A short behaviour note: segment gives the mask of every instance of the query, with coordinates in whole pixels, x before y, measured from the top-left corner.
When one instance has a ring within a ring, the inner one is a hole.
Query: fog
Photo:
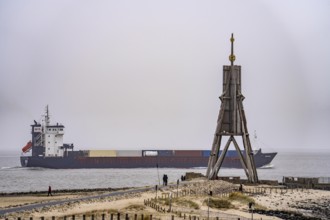
[[[252,135],[256,130],[263,151],[316,151],[329,152],[328,137],[330,133],[330,12],[330,1],[307,1],[193,1],[189,0],[177,1],[130,0],[118,1],[13,1],[5,0],[0,2],[0,127],[1,141],[0,150],[20,150],[31,138],[31,126],[33,120],[40,121],[46,105],[50,106],[51,122],[65,125],[64,142],[75,144],[76,149],[195,149],[210,150],[216,125],[220,103],[219,97],[222,92],[222,66],[231,64],[228,58],[230,52],[230,35],[234,32],[236,65],[242,65],[242,93],[246,98],[243,103],[246,112],[248,129]]]

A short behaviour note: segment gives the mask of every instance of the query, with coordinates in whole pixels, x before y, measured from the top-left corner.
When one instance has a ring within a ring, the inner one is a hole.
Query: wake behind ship
[[[32,140],[27,143],[22,149],[22,155],[20,159],[22,167],[38,167],[60,169],[85,168],[151,168],[155,167],[166,168],[184,168],[207,167],[210,154],[210,150],[157,150],[153,149],[145,150],[84,150],[74,151],[74,144],[63,144],[64,126],[58,123],[51,126],[48,108],[48,105],[42,123],[35,122],[31,126]],[[256,167],[262,167],[270,164],[277,153],[262,153],[260,149],[253,152]],[[237,152],[228,150],[222,167],[233,168],[242,168]],[[31,151],[31,156],[26,156],[26,154]]]

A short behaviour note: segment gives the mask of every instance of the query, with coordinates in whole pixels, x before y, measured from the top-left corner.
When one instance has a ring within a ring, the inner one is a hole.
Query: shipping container
[[[202,152],[202,156],[205,157],[209,157],[211,153],[211,150],[203,150]]]
[[[158,156],[163,156],[161,157],[168,156],[173,156],[173,150],[159,150],[158,152]]]
[[[142,157],[142,150],[118,150],[116,151],[117,153],[117,157]]]
[[[158,156],[158,151],[156,150],[143,150],[142,153],[143,156]]]
[[[89,150],[89,152],[88,156],[91,157],[116,157],[116,151],[114,150]]]
[[[84,150],[86,151],[79,150],[81,151],[67,151],[67,155],[70,157],[88,157],[89,151]]]
[[[175,150],[174,152],[174,156],[187,157],[201,157],[202,155],[202,151],[200,150]]]

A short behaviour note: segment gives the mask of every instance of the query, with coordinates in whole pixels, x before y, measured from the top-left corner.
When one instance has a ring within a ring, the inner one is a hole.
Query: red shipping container
[[[200,150],[176,150],[175,149],[174,156],[179,157],[177,156],[182,157],[202,157],[202,151]]]

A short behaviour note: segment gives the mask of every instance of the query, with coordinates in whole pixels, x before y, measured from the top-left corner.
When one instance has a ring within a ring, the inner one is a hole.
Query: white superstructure
[[[64,127],[63,125],[59,125],[58,123],[55,125],[50,125],[50,119],[49,115],[48,106],[46,108],[46,112],[42,126],[43,145],[45,148],[45,152],[44,156],[47,157],[63,157],[64,153],[63,143]]]

